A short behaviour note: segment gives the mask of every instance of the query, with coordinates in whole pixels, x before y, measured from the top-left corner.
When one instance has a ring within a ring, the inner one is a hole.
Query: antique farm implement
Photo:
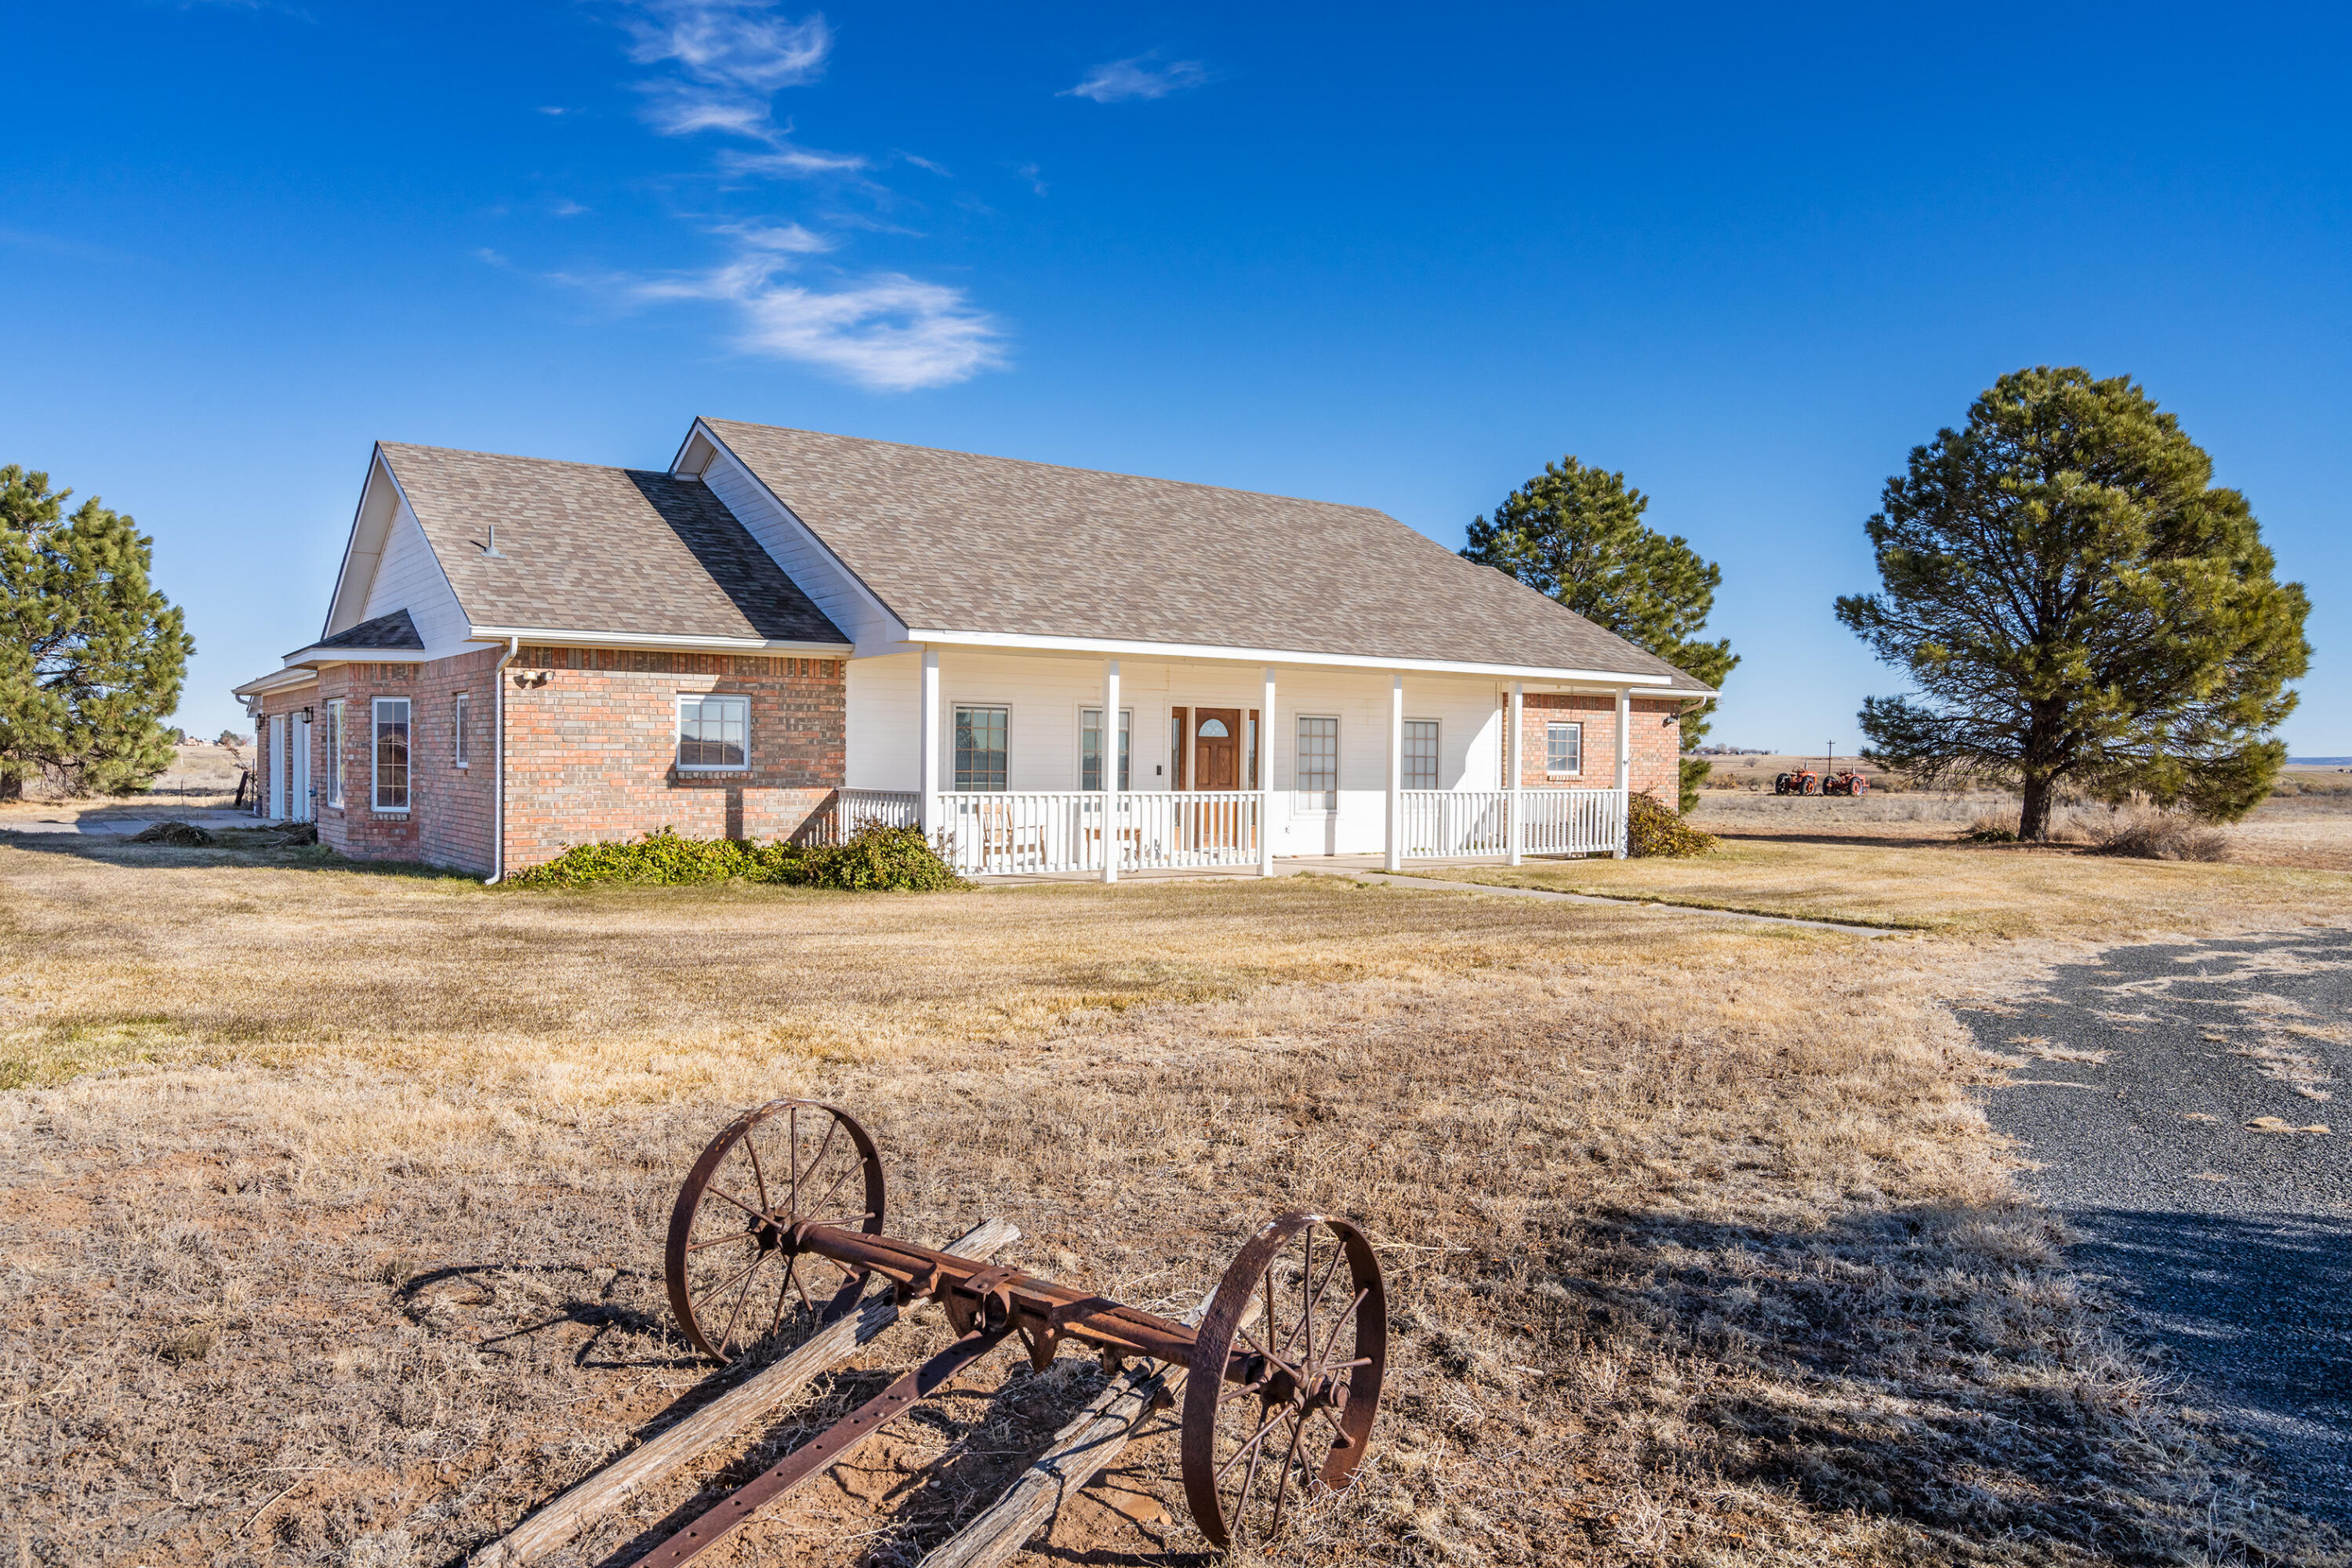
[[[673,1565],[696,1556],[762,1506],[817,1475],[1007,1340],[1017,1340],[1041,1371],[1066,1346],[1090,1347],[1111,1371],[1157,1363],[1160,1391],[1182,1377],[1180,1458],[1186,1500],[1198,1528],[1218,1548],[1269,1539],[1302,1498],[1346,1488],[1367,1453],[1381,1391],[1388,1334],[1381,1273],[1369,1242],[1347,1221],[1295,1212],[1265,1224],[1244,1246],[1194,1326],[960,1252],[925,1247],[884,1235],[885,1178],[872,1139],[847,1112],[812,1101],[783,1099],[748,1111],[719,1134],[693,1165],[674,1207],[665,1258],[669,1301],[685,1335],[699,1351],[723,1363],[841,1320],[877,1279],[901,1305],[937,1300],[956,1336],[951,1343],[653,1549],[641,1563]]]

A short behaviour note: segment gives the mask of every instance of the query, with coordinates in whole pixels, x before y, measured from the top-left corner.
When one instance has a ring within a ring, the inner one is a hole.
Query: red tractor
[[[1844,770],[1832,775],[1821,784],[1821,793],[1829,795],[1862,796],[1868,792],[1869,785],[1866,776],[1859,772]]]
[[[1809,769],[1777,773],[1774,782],[1774,794],[1780,795],[1816,795],[1825,793],[1819,774]]]
[[[1859,796],[1867,794],[1869,786],[1867,777],[1854,769],[1836,770],[1834,766],[1834,750],[1832,745],[1823,771],[1817,773],[1808,767],[1782,773],[1774,777],[1775,795],[1831,795]]]

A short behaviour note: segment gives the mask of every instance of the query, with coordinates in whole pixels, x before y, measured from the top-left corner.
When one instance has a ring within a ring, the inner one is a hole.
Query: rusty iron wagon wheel
[[[1346,1221],[1296,1211],[1266,1224],[1244,1247],[1225,1275],[1201,1325],[1184,1396],[1180,1461],[1190,1510],[1203,1536],[1223,1550],[1271,1540],[1305,1498],[1345,1489],[1367,1452],[1381,1392],[1388,1338],[1384,1289],[1377,1259],[1360,1231]]]
[[[724,1363],[779,1333],[802,1333],[855,1300],[866,1278],[801,1251],[803,1228],[814,1223],[878,1234],[884,1219],[885,1183],[879,1156],[866,1131],[845,1110],[814,1101],[786,1099],[759,1106],[736,1119],[706,1147],[678,1194],[668,1231],[665,1264],[669,1300],[677,1321],[695,1349]]]

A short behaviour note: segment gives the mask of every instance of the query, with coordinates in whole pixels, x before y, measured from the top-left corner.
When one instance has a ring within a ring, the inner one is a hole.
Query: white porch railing
[[[1415,791],[1401,792],[1403,858],[1421,858],[1507,855],[1509,851],[1509,791]],[[1626,806],[1624,792],[1610,789],[1536,788],[1523,791],[1522,854],[1538,855],[1614,853],[1622,845]]]
[[[942,793],[934,831],[950,837],[946,858],[960,874],[970,875],[1100,871],[1104,863],[1106,797],[1098,792]],[[1118,795],[1113,837],[1121,870],[1255,864],[1258,861],[1260,796],[1255,792],[1147,792]]]
[[[803,844],[838,844],[851,836],[864,823],[876,820],[889,827],[916,826],[920,821],[920,795],[917,792],[878,791],[844,788],[836,791],[833,800],[813,816],[795,837],[795,841]]]
[[[1402,855],[1410,859],[1507,854],[1508,792],[1409,790],[1402,792]]]
[[[1628,792],[1616,789],[1546,789],[1522,790],[1525,816],[1522,830],[1522,853],[1535,855],[1615,853],[1624,843]]]

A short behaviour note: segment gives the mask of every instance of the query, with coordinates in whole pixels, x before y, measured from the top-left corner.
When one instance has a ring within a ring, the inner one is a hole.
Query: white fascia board
[[[366,590],[380,562],[394,518],[388,516],[383,534],[373,541],[374,549],[362,552],[361,531],[366,518],[368,504],[380,473],[394,485],[397,500],[397,486],[383,456],[382,443],[373,444],[367,471],[347,539],[346,549],[331,597],[328,616],[321,637],[333,635],[335,618],[348,594],[355,591],[359,605],[364,603]],[[354,565],[363,552],[367,556],[367,582],[354,584],[352,578]]]
[[[231,694],[241,699],[262,695],[274,691],[313,683],[318,679],[318,671],[310,668],[289,669],[279,670],[233,688]]]
[[[329,647],[314,646],[286,656],[289,668],[300,667],[311,669],[335,664],[352,663],[423,664],[452,656],[452,650],[434,651],[398,648],[369,649],[346,647]]]
[[[1083,655],[1192,659],[1489,677],[1643,689],[1645,695],[1652,691],[1674,692],[1672,678],[1661,675],[1419,658],[1400,658],[1201,645],[919,628],[908,629],[907,643],[1041,651]]]
[[[698,416],[673,462],[681,461],[698,434],[718,449],[726,453],[776,506],[816,545],[876,612],[891,626],[901,628],[901,636],[910,637],[913,634],[904,631],[906,623],[856,572],[835,552],[829,542],[768,485],[753,466],[740,458]]]
[[[849,643],[835,640],[783,640],[710,636],[655,635],[569,629],[474,626],[470,629],[470,639],[477,642],[504,642],[511,640],[541,646],[637,647],[657,649],[765,654],[813,654],[847,656],[854,650]]]

